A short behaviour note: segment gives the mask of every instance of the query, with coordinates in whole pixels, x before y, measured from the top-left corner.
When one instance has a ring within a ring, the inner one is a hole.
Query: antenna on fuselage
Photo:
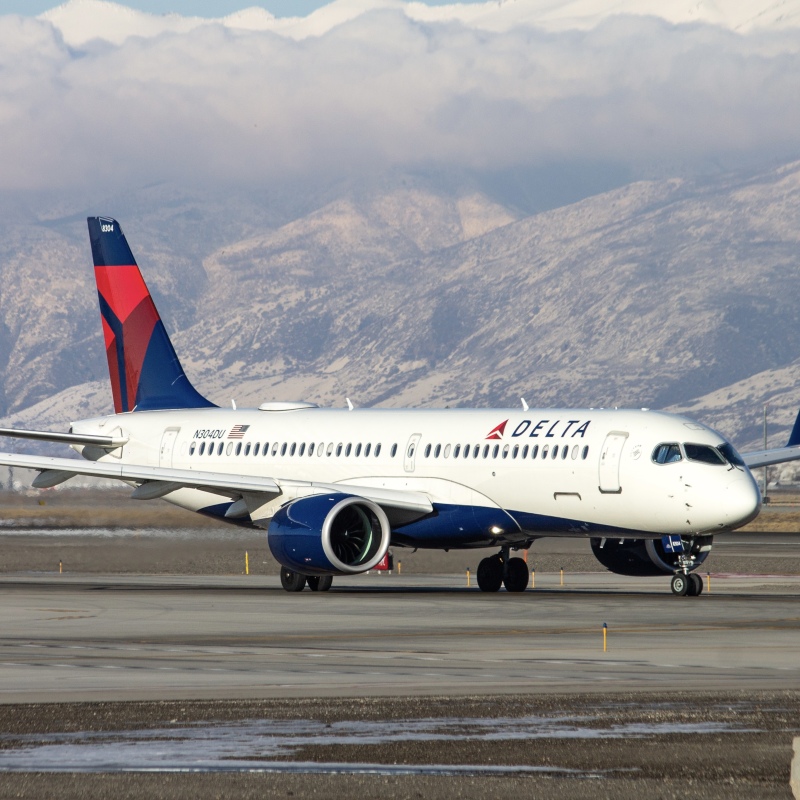
[[[520,399],[522,404],[523,410],[526,412],[530,409],[526,401],[522,396]]]
[[[350,399],[348,398],[346,398],[347,405],[349,410],[351,411],[355,408],[354,407]]]
[[[237,406],[235,401],[236,400],[232,398],[231,401],[232,408],[235,412],[237,410]]]

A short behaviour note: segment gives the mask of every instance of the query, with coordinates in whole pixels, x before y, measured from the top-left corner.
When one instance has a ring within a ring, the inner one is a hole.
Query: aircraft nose
[[[738,474],[729,481],[726,488],[725,512],[726,526],[733,528],[741,527],[751,521],[758,515],[761,505],[761,495],[757,484],[749,472],[743,472],[738,469],[734,471]]]

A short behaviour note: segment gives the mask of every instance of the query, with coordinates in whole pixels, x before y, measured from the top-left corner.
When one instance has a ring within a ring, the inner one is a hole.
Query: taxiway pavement
[[[667,580],[624,578],[603,573],[566,575],[563,588],[558,573],[537,575],[536,591],[487,595],[466,586],[465,576],[370,575],[336,579],[331,593],[286,594],[275,577],[79,576],[56,575],[3,577],[0,583],[0,702],[26,702],[198,698],[246,698],[562,692],[667,691],[797,689],[800,685],[800,576],[712,576],[711,591],[696,599],[671,596]],[[603,650],[603,623],[607,626],[607,651]]]

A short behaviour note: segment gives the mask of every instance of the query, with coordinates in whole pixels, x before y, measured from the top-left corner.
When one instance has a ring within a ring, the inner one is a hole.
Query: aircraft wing
[[[748,468],[753,469],[796,460],[800,460],[800,445],[794,445],[785,447],[750,452],[742,454],[742,458]]]
[[[40,471],[32,484],[34,488],[47,488],[63,482],[76,475],[84,475],[140,483],[131,496],[135,499],[156,499],[184,487],[201,489],[230,496],[252,494],[277,496],[285,493],[290,500],[300,488],[302,494],[315,494],[333,492],[357,495],[373,501],[382,507],[398,509],[423,515],[431,512],[433,508],[430,498],[419,492],[344,484],[297,481],[228,473],[132,465],[20,454],[0,453],[0,465],[20,467]]]

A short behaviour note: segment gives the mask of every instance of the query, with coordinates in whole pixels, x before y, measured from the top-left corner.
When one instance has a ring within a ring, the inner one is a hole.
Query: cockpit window
[[[687,459],[700,462],[717,465],[724,465],[725,461],[717,450],[713,447],[706,445],[684,443],[684,447]]]
[[[745,464],[739,453],[736,450],[731,444],[727,442],[717,448],[725,459],[733,465],[739,467],[744,467]]]
[[[680,447],[677,443],[659,444],[655,449],[653,453],[652,459],[655,463],[662,464],[677,462],[682,459]]]

